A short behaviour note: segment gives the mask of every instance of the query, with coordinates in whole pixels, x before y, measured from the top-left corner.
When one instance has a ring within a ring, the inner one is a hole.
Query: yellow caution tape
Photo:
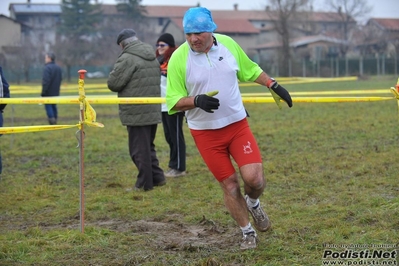
[[[394,98],[390,97],[295,97],[291,99],[295,103],[320,103],[347,102],[365,102],[376,101],[391,100]],[[275,102],[274,98],[272,97],[242,97],[243,102],[246,103],[270,103]]]
[[[126,98],[110,98],[101,97],[97,98],[85,98],[86,103],[91,104],[159,104],[165,102],[165,98],[157,97],[148,97]],[[392,97],[378,97],[375,96],[371,97],[293,97],[293,102],[360,102],[371,101],[392,100]],[[78,104],[80,103],[79,99],[65,98],[50,97],[46,97],[46,99],[40,98],[0,98],[0,103],[17,104],[38,104],[40,103],[45,104],[49,103],[62,104]],[[244,102],[274,102],[274,98],[270,97],[248,97],[244,96],[242,98]]]
[[[89,120],[82,121],[78,124],[74,125],[46,125],[30,126],[8,127],[0,127],[0,134],[13,134],[18,133],[33,132],[37,132],[55,130],[67,129],[69,128],[78,127],[80,130],[82,124],[85,124],[92,127],[103,127],[105,126],[101,123],[97,122],[94,120],[87,119]],[[89,111],[89,116],[92,115]]]
[[[285,84],[283,85],[290,84],[301,84],[308,83],[329,82],[350,81],[355,81],[359,78],[355,77],[351,77],[331,78],[301,78],[299,77],[287,78],[280,77],[275,79],[281,84]],[[247,83],[240,83],[239,85],[240,87],[259,86],[263,86],[259,84],[254,82],[249,82]]]
[[[80,108],[83,113],[83,121],[80,121],[80,125],[85,124],[89,126],[96,127],[104,127],[104,125],[100,123],[96,122],[96,113],[94,109],[90,104],[87,99],[85,95],[84,80],[83,78],[80,78],[78,82],[79,86],[78,88],[79,96]],[[82,76],[84,77],[84,73]]]
[[[33,88],[25,89],[18,89],[12,88],[12,94],[35,94],[40,95],[41,91],[40,89],[31,89]],[[94,89],[86,90],[86,92],[94,93],[101,92],[107,92],[111,94],[110,90],[106,88],[102,89],[101,88],[98,88]],[[74,90],[70,89],[65,89],[60,92],[64,93],[76,93],[76,87]]]
[[[391,93],[386,89],[381,89],[379,90],[359,90],[339,91],[318,91],[298,92],[289,92],[291,96],[292,95],[328,95],[349,94],[386,94]],[[262,96],[269,95],[269,93],[267,92],[261,92],[259,93],[241,93],[241,96]]]
[[[0,127],[0,134],[12,134],[16,133],[33,132],[43,131],[56,130],[65,129],[75,127],[79,127],[79,124],[75,125],[47,125],[31,126],[11,127]]]
[[[357,80],[357,77],[344,77],[338,78],[340,77],[330,78],[320,78],[286,77],[278,77],[279,84],[301,84],[305,83],[326,82],[351,81]],[[41,85],[12,85],[12,94],[40,94],[41,90]],[[92,84],[85,84],[85,91],[96,92],[110,92],[106,83],[96,83]],[[76,90],[75,84],[61,84],[61,92],[75,92]],[[239,84],[239,87],[262,86],[258,84],[253,82],[244,82]]]
[[[84,119],[84,123],[90,126],[95,127],[104,127],[104,125],[100,123],[96,122],[96,113],[94,109],[89,103],[86,98],[85,101],[84,99],[85,103],[84,105],[85,107],[84,113],[85,115]]]
[[[395,97],[395,98],[399,100],[399,94],[397,90],[393,87],[391,87],[390,90]]]
[[[42,85],[13,85],[15,84],[11,85],[12,89],[12,91],[17,90],[33,90],[38,91],[40,92],[42,88]],[[91,89],[105,88],[109,91],[108,87],[106,83],[95,83],[93,84],[85,84],[85,90],[87,91]],[[75,83],[71,84],[73,83],[69,84],[61,84],[61,91],[65,91],[67,90],[76,92],[76,85]]]
[[[79,100],[76,96],[72,99],[68,98],[55,97],[25,98],[0,98],[0,103],[13,104],[80,104]]]
[[[393,87],[391,87],[390,90],[397,100],[398,108],[398,113],[399,111],[399,92]],[[399,78],[398,80],[398,85],[399,83]]]
[[[0,128],[0,134],[9,134],[27,132],[31,132],[55,130],[77,127],[80,129],[83,124],[95,127],[104,127],[104,125],[96,121],[96,112],[90,103],[105,104],[112,104],[116,103],[121,104],[156,104],[164,102],[164,98],[157,97],[129,98],[104,98],[86,99],[83,91],[79,99],[55,97],[35,98],[0,98],[0,103],[28,104],[47,103],[62,103],[66,104],[75,103],[79,103],[84,109],[84,114],[83,121],[76,125],[49,125],[33,126],[11,127],[4,127]],[[375,101],[392,100],[392,97],[294,97],[292,102],[313,103],[352,102],[362,102]],[[279,103],[283,100],[272,97],[248,97],[244,96],[241,100],[245,103],[267,103],[276,102],[281,107]],[[399,107],[399,93],[393,88],[390,89],[398,101],[398,109]],[[213,91],[207,94],[211,96],[217,95],[218,91]]]
[[[0,127],[0,134],[9,134],[29,132],[35,132],[44,131],[65,129],[75,127],[82,129],[82,125],[86,124],[86,125],[94,127],[104,127],[104,125],[96,121],[96,113],[94,109],[87,100],[85,96],[84,85],[84,80],[79,78],[79,99],[73,98],[50,97],[32,98],[0,98],[1,103],[36,104],[40,103],[44,104],[51,103],[79,103],[83,116],[79,122],[79,124],[73,125],[48,125],[32,126],[10,127]]]
[[[118,98],[108,96],[107,98],[103,97],[86,98],[86,101],[91,104],[157,104],[164,103],[166,99],[159,97],[154,97]],[[39,98],[0,98],[0,103],[15,104],[81,104],[79,98],[61,97],[41,97]]]

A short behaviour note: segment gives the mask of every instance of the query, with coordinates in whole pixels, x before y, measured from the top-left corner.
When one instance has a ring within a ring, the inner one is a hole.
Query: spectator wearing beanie
[[[186,145],[182,127],[184,116],[184,112],[178,112],[172,115],[168,115],[168,110],[166,104],[162,104],[162,123],[163,125],[165,138],[170,148],[170,157],[168,165],[169,169],[165,173],[165,177],[178,177],[186,175]],[[160,64],[161,84],[160,83],[161,93],[161,97],[166,97],[167,77],[167,73],[168,63],[173,53],[177,49],[174,38],[170,33],[163,33],[158,39],[156,45],[156,56]]]
[[[117,38],[117,44],[120,45],[121,45],[122,42],[122,47],[123,47],[128,43],[132,41],[137,40],[136,33],[133,29],[123,29],[119,34]]]
[[[166,183],[163,169],[160,168],[158,159],[156,153],[154,142],[158,124],[161,123],[161,108],[160,104],[119,104],[119,115],[122,125],[126,126],[128,134],[128,145],[130,158],[137,167],[138,171],[137,179],[134,186],[127,190],[138,190],[151,191],[154,187],[165,185]],[[117,93],[119,98],[130,97],[160,97],[159,64],[154,53],[154,48],[149,44],[142,42],[137,38],[136,33],[133,29],[124,29],[118,34],[116,42],[122,49],[108,78],[107,85],[110,90]]]
[[[158,38],[157,43],[157,44],[161,42],[165,43],[166,44],[170,47],[175,47],[175,42],[174,38],[171,34],[167,33],[166,33],[162,35]]]

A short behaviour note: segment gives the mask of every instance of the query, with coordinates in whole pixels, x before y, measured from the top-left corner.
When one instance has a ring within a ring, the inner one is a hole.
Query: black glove
[[[194,97],[194,104],[195,106],[200,108],[209,113],[214,113],[213,109],[214,110],[218,109],[219,105],[219,99],[209,96],[205,94],[201,94]]]
[[[291,97],[289,93],[285,88],[278,84],[275,80],[271,78],[268,82],[269,86],[270,86],[269,88],[273,90],[276,94],[286,102],[289,107],[292,107],[293,105]]]

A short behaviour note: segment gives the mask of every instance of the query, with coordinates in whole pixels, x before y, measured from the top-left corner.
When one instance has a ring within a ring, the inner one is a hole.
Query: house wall
[[[244,51],[248,51],[250,47],[252,47],[256,42],[258,38],[258,36],[254,34],[225,34],[227,35],[234,39],[241,47]]]
[[[155,45],[156,41],[161,34],[162,31],[165,26],[169,20],[170,19],[164,18],[152,18],[146,17],[143,22],[144,26],[144,27],[140,29],[143,35],[145,31],[145,36],[141,36],[144,38],[140,38],[144,41],[151,44]]]
[[[186,41],[185,36],[182,30],[179,28],[173,23],[168,23],[164,29],[163,28],[163,32],[166,32],[172,34],[174,37],[176,45],[180,45]]]
[[[44,13],[46,14],[29,13],[31,14],[13,14],[16,20],[20,21],[29,26],[30,30],[24,33],[22,38],[29,38],[32,43],[37,46],[44,46],[47,51],[51,46],[55,44],[56,40],[56,28],[60,21],[60,14]]]
[[[315,60],[325,58],[327,55],[331,46],[337,46],[336,44],[332,43],[325,42],[323,41],[319,41],[321,42],[316,42],[312,43],[307,46],[310,52],[311,52],[310,57],[311,60]]]
[[[0,53],[3,53],[3,46],[11,46],[20,45],[21,39],[21,24],[17,23],[12,20],[5,17],[0,16],[0,36],[2,36],[0,39]]]

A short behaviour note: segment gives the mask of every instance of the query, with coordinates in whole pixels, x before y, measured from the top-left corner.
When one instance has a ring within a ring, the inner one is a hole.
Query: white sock
[[[244,237],[247,233],[248,234],[253,232],[255,235],[256,237],[256,232],[253,228],[250,222],[249,222],[247,226],[243,227],[240,227],[242,231]]]
[[[250,198],[247,194],[246,197],[246,201],[248,206],[253,208],[256,209],[259,205],[260,204],[259,199],[254,199]]]

